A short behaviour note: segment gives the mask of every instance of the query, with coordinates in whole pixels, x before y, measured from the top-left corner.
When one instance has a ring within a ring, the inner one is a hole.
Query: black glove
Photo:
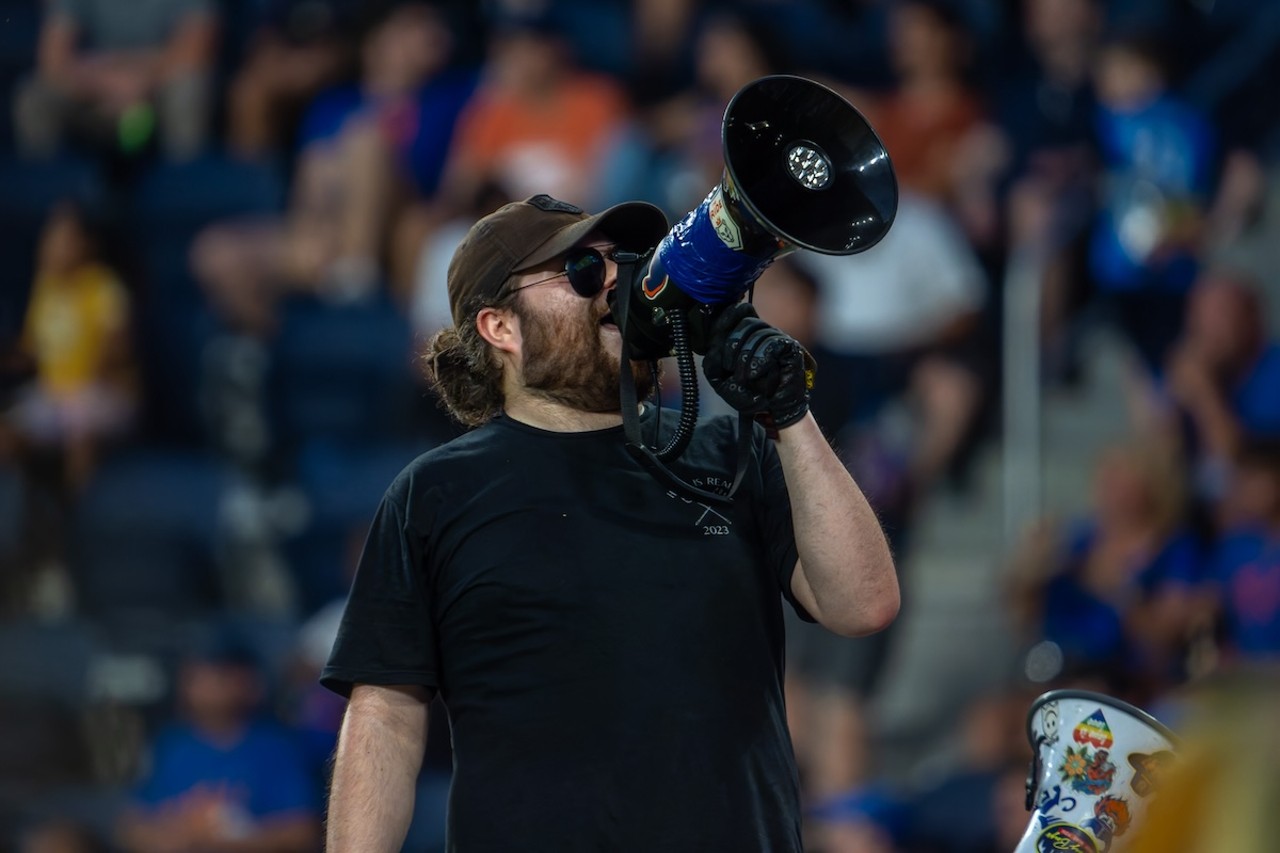
[[[711,328],[703,364],[704,373],[710,385],[727,403],[739,412],[754,415],[770,428],[781,429],[802,419],[807,412],[816,365],[811,355],[794,339],[760,319],[751,303],[741,302],[727,309],[717,318]]]

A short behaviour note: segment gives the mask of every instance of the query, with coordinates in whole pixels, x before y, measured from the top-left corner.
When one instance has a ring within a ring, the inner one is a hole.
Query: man
[[[429,700],[438,692],[449,710],[456,763],[449,810],[450,849],[460,851],[800,851],[797,778],[782,707],[782,599],[838,633],[852,636],[881,630],[895,617],[899,599],[893,563],[876,518],[808,414],[802,348],[742,306],[725,311],[703,361],[712,386],[733,405],[772,418],[776,442],[756,429],[747,476],[731,507],[697,503],[659,483],[625,450],[618,393],[621,340],[610,309],[618,272],[611,253],[653,247],[666,232],[665,218],[651,205],[627,202],[594,216],[544,195],[507,205],[477,223],[457,249],[447,277],[454,326],[439,333],[428,346],[428,373],[453,415],[477,429],[418,458],[393,482],[375,518],[323,683],[351,697],[336,751],[328,820],[329,851],[397,851],[410,819],[413,785],[422,760]],[[733,419],[703,422],[675,467],[687,479],[708,489],[729,482],[735,471]],[[770,337],[738,364],[743,332]],[[641,425],[653,426],[654,408],[645,405]]]
[[[119,819],[116,847],[128,853],[255,853],[306,853],[315,849],[320,837],[319,788],[295,734],[262,711],[267,682],[257,653],[234,631],[224,626],[187,654],[178,678],[179,714],[151,742],[149,767]]]

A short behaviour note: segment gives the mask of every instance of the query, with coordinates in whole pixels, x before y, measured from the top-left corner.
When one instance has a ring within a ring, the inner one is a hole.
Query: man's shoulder
[[[492,422],[471,430],[423,452],[408,463],[402,470],[393,485],[393,489],[407,487],[416,482],[437,483],[470,470],[481,468],[490,461],[496,460],[506,447],[510,437],[508,431],[500,429]]]

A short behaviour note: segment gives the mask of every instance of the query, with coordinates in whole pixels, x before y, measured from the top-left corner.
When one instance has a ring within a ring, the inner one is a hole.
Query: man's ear
[[[485,307],[478,312],[475,321],[480,336],[497,350],[513,354],[519,350],[521,339],[518,317],[510,310],[492,307]]]

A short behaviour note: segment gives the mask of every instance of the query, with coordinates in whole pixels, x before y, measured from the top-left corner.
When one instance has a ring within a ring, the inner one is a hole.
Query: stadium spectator
[[[1247,440],[1240,448],[1233,468],[1229,503],[1231,511],[1226,520],[1226,527],[1213,555],[1208,578],[1210,613],[1217,625],[1222,661],[1228,665],[1247,663],[1274,663],[1280,660],[1280,437]]]
[[[207,141],[213,105],[213,67],[217,45],[218,13],[212,0],[151,0],[145,3],[122,4],[113,0],[56,0],[47,4],[47,15],[40,36],[36,73],[17,90],[14,101],[17,142],[22,153],[33,158],[54,155],[69,132],[81,132],[129,151],[146,145],[153,131],[158,133],[161,150],[171,159],[187,159],[199,153]]]
[[[34,380],[19,393],[16,403],[6,411],[0,429],[9,428],[29,453],[58,456],[65,486],[75,493],[86,483],[98,459],[102,443],[125,435],[131,423],[138,398],[130,342],[130,294],[116,272],[103,261],[102,229],[84,209],[68,201],[56,207],[48,218],[39,243],[36,274],[17,355],[34,370]]]
[[[675,219],[696,207],[722,176],[724,168],[721,133],[725,107],[740,88],[757,78],[782,71],[789,66],[783,48],[768,19],[751,17],[720,9],[697,29],[693,40],[694,80],[688,88],[646,109],[637,135],[629,135],[615,151],[606,177],[609,200],[650,196]]]
[[[401,299],[417,317],[419,329],[430,333],[435,322],[422,312],[442,307],[443,270],[458,240],[475,219],[494,210],[506,201],[544,192],[583,205],[610,194],[608,168],[613,166],[611,154],[622,137],[631,112],[620,83],[607,75],[584,71],[576,65],[572,47],[552,9],[532,10],[516,8],[495,11],[487,59],[479,87],[461,114],[438,195],[406,209],[395,224],[392,239],[392,283]]]
[[[998,86],[996,117],[1011,143],[1011,171],[1017,175],[1029,173],[1057,183],[1083,166],[1079,162],[1091,144],[1095,102],[1092,83],[1092,69],[1102,35],[1103,13],[1097,0],[1023,0],[1021,26],[1007,73]]]
[[[988,122],[986,105],[980,92],[965,76],[972,59],[972,41],[965,24],[951,4],[937,0],[903,0],[891,7],[888,47],[896,82],[885,94],[852,93],[853,103],[865,113],[887,148],[900,184],[906,189],[941,202],[952,212],[971,242],[985,247],[999,236],[994,180],[1006,166],[1007,146],[1001,134]]]
[[[543,192],[579,205],[593,206],[606,154],[630,115],[622,87],[613,79],[580,70],[553,18],[544,12],[538,15],[511,14],[500,19],[492,36],[483,82],[460,119],[444,186],[445,200],[466,204],[486,184],[498,184],[516,199]]]
[[[356,71],[357,26],[360,22],[362,4],[353,0],[266,0],[259,21],[249,39],[243,59],[228,87],[228,144],[231,151],[247,158],[270,156],[290,146],[292,133],[301,119],[305,106],[318,92]]]
[[[1224,270],[1211,270],[1202,275],[1190,296],[1184,332],[1170,354],[1165,376],[1165,391],[1172,402],[1177,420],[1174,428],[1184,432],[1197,477],[1197,492],[1211,502],[1222,497],[1222,475],[1247,435],[1280,435],[1280,346],[1268,338],[1259,286],[1246,275]]]
[[[415,197],[428,197],[436,191],[455,123],[475,84],[472,73],[449,67],[452,36],[440,13],[428,4],[413,1],[390,9],[369,32],[362,43],[363,72],[359,84],[331,89],[315,99],[301,128],[301,148],[290,206],[283,219],[226,222],[212,226],[198,237],[192,253],[195,272],[227,324],[251,335],[268,336],[274,328],[276,303],[287,292],[308,292],[337,301],[362,298],[380,285],[388,246],[385,233],[399,210]]]
[[[1093,124],[1097,104],[1092,84],[1092,69],[1102,35],[1103,12],[1097,0],[1024,0],[1022,26],[1008,52],[1011,56],[996,92],[996,117],[1010,144],[1011,154],[1005,213],[1009,254],[1033,257],[1043,264],[1041,330],[1047,376],[1064,380],[1078,377],[1078,315],[1088,296],[1083,267],[1086,236],[1094,210],[1093,184],[1096,177]]]
[[[120,819],[117,842],[129,853],[198,853],[254,850],[307,853],[318,849],[320,834],[319,780],[312,775],[295,734],[260,714],[266,684],[255,653],[229,632],[216,637],[186,658],[179,676],[180,717],[159,733],[152,744],[149,770]]]
[[[1197,273],[1205,210],[1210,202],[1217,156],[1214,134],[1205,117],[1169,89],[1160,48],[1148,39],[1116,38],[1105,43],[1096,66],[1096,83],[1099,102],[1096,130],[1104,174],[1099,213],[1089,243],[1089,269],[1092,281],[1149,371],[1158,375],[1181,328],[1187,293]]]
[[[1183,469],[1177,453],[1157,440],[1112,447],[1101,455],[1095,468],[1092,507],[1088,516],[1061,530],[1050,524],[1037,531],[1014,561],[1012,606],[1020,627],[1031,642],[1047,640],[1060,647],[1067,677],[1094,676],[1106,678],[1111,688],[1133,695],[1163,687],[1178,676],[1194,615],[1194,587],[1202,575],[1201,548],[1186,525],[1186,494]]]

